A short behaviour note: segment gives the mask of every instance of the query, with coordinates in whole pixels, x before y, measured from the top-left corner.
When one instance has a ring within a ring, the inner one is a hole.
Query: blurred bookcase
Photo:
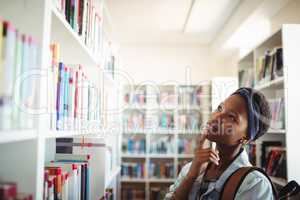
[[[283,26],[273,34],[267,38],[253,49],[239,61],[239,86],[252,87],[262,92],[268,99],[271,109],[272,117],[269,132],[255,142],[250,143],[248,150],[251,160],[254,165],[264,168],[275,184],[279,187],[284,186],[289,181],[293,180],[300,181],[300,176],[299,172],[300,162],[297,155],[297,151],[299,144],[299,136],[298,132],[299,126],[297,125],[298,117],[297,111],[299,107],[300,94],[296,91],[299,86],[299,66],[300,62],[298,53],[300,49],[300,40],[299,36],[300,30],[300,25],[288,25]]]

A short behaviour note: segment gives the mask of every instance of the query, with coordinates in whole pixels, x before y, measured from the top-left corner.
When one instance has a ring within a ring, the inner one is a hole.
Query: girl
[[[218,107],[216,111],[212,113],[211,119],[208,121],[206,129],[199,137],[194,155],[193,161],[185,165],[182,169],[177,179],[174,184],[170,186],[170,189],[165,198],[167,200],[171,199],[190,200],[218,200],[224,184],[231,174],[242,167],[252,166],[248,159],[248,155],[243,146],[249,142],[255,140],[267,132],[270,122],[271,115],[269,106],[265,97],[263,94],[250,88],[240,88],[222,103]],[[235,195],[236,200],[258,199],[269,200],[274,199],[271,183],[267,177],[258,171],[252,171],[244,179]],[[216,143],[216,151],[212,148],[203,148],[204,140],[208,140]]]

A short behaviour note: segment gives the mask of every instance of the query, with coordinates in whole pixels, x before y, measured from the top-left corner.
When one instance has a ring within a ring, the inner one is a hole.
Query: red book
[[[16,198],[17,192],[17,185],[16,183],[8,182],[2,182],[4,183],[0,183],[0,199],[3,200],[7,200]]]

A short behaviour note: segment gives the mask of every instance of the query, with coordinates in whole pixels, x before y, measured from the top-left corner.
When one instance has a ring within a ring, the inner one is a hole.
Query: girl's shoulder
[[[248,195],[258,197],[260,197],[256,199],[273,199],[273,193],[272,186],[269,180],[265,175],[258,171],[252,171],[246,176],[241,184],[237,193],[237,197],[238,196],[244,197]]]

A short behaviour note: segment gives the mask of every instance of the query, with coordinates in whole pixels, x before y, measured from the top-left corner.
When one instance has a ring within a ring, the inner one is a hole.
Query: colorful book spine
[[[133,137],[129,138],[123,139],[122,145],[122,149],[123,153],[136,154],[142,154],[146,153],[146,142],[145,138],[136,138]]]
[[[179,138],[178,143],[178,153],[181,154],[193,154],[193,151],[196,146],[196,144],[195,139],[191,138]]]
[[[174,138],[171,136],[161,136],[163,137],[156,138],[151,140],[150,147],[150,153],[157,154],[173,154],[174,152]]]
[[[174,163],[170,162],[150,162],[149,169],[149,177],[152,178],[174,178]]]
[[[49,103],[51,110],[51,116],[50,123],[52,128],[54,127],[58,130],[85,130],[91,126],[88,124],[96,123],[100,123],[100,106],[101,96],[97,89],[91,82],[85,74],[81,65],[66,65],[62,62],[59,61],[59,44],[51,44],[52,60],[50,70],[49,82],[50,86],[49,98],[51,102]]]
[[[123,162],[121,168],[121,173],[122,177],[131,178],[144,178],[145,176],[145,171],[144,167],[145,167],[144,163],[128,162]]]
[[[36,103],[36,82],[32,76],[32,70],[38,67],[37,57],[38,47],[37,42],[30,36],[20,33],[11,23],[0,18],[0,130],[4,129],[6,130],[10,129],[33,128],[33,119],[27,114],[33,113]]]
[[[102,12],[96,11],[96,5],[92,0],[63,0],[59,1],[55,0],[54,4],[59,11],[63,14],[66,20],[70,25],[73,30],[82,38],[82,40],[91,51],[96,55],[101,55],[101,44],[103,35],[102,32],[103,29],[101,17]],[[100,8],[102,11],[102,5],[98,6],[97,4],[97,8]]]

